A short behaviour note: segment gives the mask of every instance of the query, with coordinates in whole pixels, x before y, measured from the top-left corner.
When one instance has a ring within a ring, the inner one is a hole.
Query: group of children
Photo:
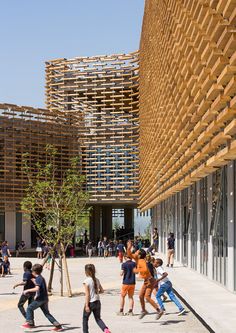
[[[159,319],[165,312],[162,298],[166,299],[165,292],[178,308],[178,316],[186,313],[184,308],[175,295],[173,291],[172,284],[168,277],[168,273],[163,270],[163,261],[159,258],[152,260],[151,256],[147,254],[144,249],[140,249],[133,253],[132,248],[132,243],[128,241],[126,260],[121,267],[121,274],[123,277],[123,282],[121,292],[120,310],[117,315],[124,315],[124,307],[126,294],[129,298],[129,308],[128,315],[132,315],[134,303],[133,297],[135,289],[135,274],[139,273],[139,277],[143,280],[143,284],[140,290],[139,295],[140,303],[142,311],[139,317],[141,320],[147,313],[145,305],[145,301],[149,303],[156,310],[156,319]],[[157,302],[152,299],[152,292],[155,295]]]
[[[162,268],[163,262],[161,258],[153,259],[148,255],[144,249],[139,249],[134,253],[132,244],[129,240],[127,244],[127,250],[125,256],[125,261],[121,266],[121,275],[123,279],[121,291],[120,308],[118,315],[124,315],[125,298],[128,294],[129,302],[129,308],[127,315],[133,316],[134,302],[134,296],[136,281],[136,273],[144,281],[139,293],[139,297],[141,308],[141,312],[139,318],[141,319],[148,313],[145,306],[145,301],[149,303],[155,310],[157,320],[165,313],[163,302],[165,292],[178,308],[178,315],[185,314],[185,309],[174,294],[171,282],[168,277],[168,273]],[[53,331],[62,331],[63,327],[50,313],[48,307],[48,294],[45,280],[41,274],[43,269],[42,265],[36,263],[32,268],[32,264],[29,260],[24,263],[24,272],[22,281],[13,287],[23,286],[23,292],[18,303],[18,307],[26,321],[21,327],[25,329],[29,329],[35,327],[34,318],[34,311],[39,307],[45,316],[53,325]],[[85,272],[86,278],[83,283],[85,290],[85,302],[83,314],[83,333],[88,333],[88,321],[92,312],[96,322],[103,332],[107,333],[111,333],[109,329],[101,318],[101,304],[99,294],[104,292],[100,282],[95,275],[95,267],[92,263],[85,265]],[[27,310],[24,309],[24,303],[28,302]],[[157,302],[153,301],[152,294],[154,294]]]

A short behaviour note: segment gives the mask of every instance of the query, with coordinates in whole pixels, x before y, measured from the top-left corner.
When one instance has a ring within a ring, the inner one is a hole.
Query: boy
[[[120,275],[123,276],[123,282],[121,290],[120,308],[120,312],[116,313],[119,315],[124,315],[124,312],[125,298],[128,293],[129,303],[129,310],[127,314],[128,315],[132,316],[133,315],[134,301],[133,297],[135,289],[135,285],[136,281],[135,274],[133,270],[136,266],[135,262],[133,262],[131,257],[125,255],[124,257],[126,261],[121,266],[121,271]]]
[[[130,240],[127,244],[127,255],[134,259],[136,262],[137,269],[136,267],[133,271],[135,273],[139,273],[140,279],[141,277],[144,281],[144,282],[139,294],[139,297],[141,305],[142,311],[139,317],[139,319],[141,319],[148,313],[145,308],[145,300],[153,306],[157,313],[156,317],[157,321],[163,314],[163,310],[160,311],[157,304],[153,301],[151,297],[154,286],[156,282],[154,278],[152,276],[149,270],[145,259],[146,257],[146,251],[142,249],[138,250],[133,255],[131,251],[132,247],[132,244]]]
[[[8,256],[6,255],[3,256],[3,261],[1,263],[1,276],[4,277],[5,275],[9,275],[11,274],[10,269],[10,263],[8,259]]]
[[[22,282],[19,283],[14,285],[13,288],[14,289],[18,287],[19,286],[24,286],[23,290],[26,290],[34,288],[35,286],[32,280],[33,279],[32,270],[31,272],[32,267],[32,263],[30,261],[26,261],[23,265],[24,272]],[[28,301],[28,305],[32,303],[34,299],[35,293],[33,293],[25,295],[22,293],[18,303],[18,307],[20,311],[26,320],[26,312],[24,308],[24,304]],[[34,324],[34,319],[33,322],[32,326],[36,326]]]
[[[175,245],[175,240],[174,233],[170,233],[168,238],[167,241],[167,265],[166,265],[168,268],[170,264],[172,268],[173,266],[174,261]]]
[[[162,268],[163,263],[162,259],[157,258],[159,259],[156,259],[156,266],[157,266],[156,270],[157,274],[158,290],[156,294],[156,298],[159,305],[163,312],[164,308],[163,302],[161,296],[166,292],[171,300],[172,301],[173,301],[178,308],[179,310],[178,316],[184,314],[185,310],[175,295],[172,288],[172,284],[168,278],[167,279],[168,273],[164,271],[163,266]]]
[[[35,287],[30,289],[24,290],[23,294],[26,295],[30,293],[36,293],[36,296],[34,300],[28,307],[26,311],[26,323],[21,326],[21,327],[25,329],[29,329],[33,327],[33,315],[35,310],[40,307],[42,311],[48,320],[55,326],[52,330],[55,331],[63,331],[63,329],[61,325],[50,313],[48,307],[48,294],[45,280],[41,274],[43,269],[43,266],[39,264],[35,264],[32,269],[32,273],[35,278]]]

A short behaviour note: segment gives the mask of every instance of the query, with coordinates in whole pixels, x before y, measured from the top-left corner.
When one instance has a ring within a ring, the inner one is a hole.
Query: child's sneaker
[[[23,324],[22,323],[21,328],[26,329],[31,329],[36,327],[33,325],[31,325],[27,322]]]
[[[58,332],[63,331],[63,327],[61,326],[56,326],[52,328],[51,331],[55,331]]]
[[[123,311],[119,311],[118,313],[117,311],[117,315],[120,316],[124,316],[124,312]]]
[[[105,328],[104,333],[111,333],[111,331],[107,328]]]
[[[134,316],[133,312],[131,311],[129,311],[125,314],[128,316]]]
[[[143,310],[139,316],[139,319],[141,319],[146,315],[149,313],[145,310],[144,312]]]
[[[158,312],[156,316],[156,320],[159,320],[164,313],[164,311],[162,310]]]
[[[178,312],[178,316],[183,315],[186,311],[187,310],[183,309],[182,310]]]

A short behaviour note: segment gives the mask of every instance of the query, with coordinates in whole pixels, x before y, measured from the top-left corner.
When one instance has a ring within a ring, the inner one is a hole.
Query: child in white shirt
[[[162,259],[157,259],[155,260],[156,272],[157,274],[158,290],[156,294],[156,298],[161,310],[164,310],[164,307],[163,302],[161,296],[166,292],[171,300],[172,301],[174,302],[177,307],[178,307],[179,311],[178,315],[181,315],[185,313],[185,309],[184,308],[175,295],[173,291],[172,284],[168,277],[168,273],[164,271],[163,266],[162,268],[163,263]]]

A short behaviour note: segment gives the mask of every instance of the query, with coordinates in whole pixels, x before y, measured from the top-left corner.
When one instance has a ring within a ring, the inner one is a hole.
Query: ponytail
[[[96,271],[95,270],[95,266],[92,264],[88,264],[86,265],[85,266],[85,270],[86,274],[92,278],[93,279],[95,292],[97,294],[99,293],[97,280],[95,276]]]

